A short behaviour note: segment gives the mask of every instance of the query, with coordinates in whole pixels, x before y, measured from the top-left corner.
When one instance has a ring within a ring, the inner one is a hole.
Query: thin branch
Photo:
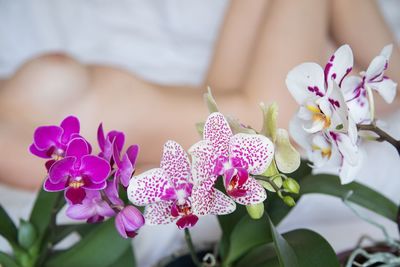
[[[400,140],[397,140],[386,132],[380,128],[373,122],[374,123],[364,125],[362,124],[358,124],[357,127],[358,130],[370,131],[373,132],[378,135],[379,138],[375,140],[381,142],[385,141],[389,143],[394,146],[399,154],[400,156]]]
[[[189,229],[185,228],[184,230],[185,236],[185,240],[189,249],[192,260],[194,264],[198,267],[202,267],[202,264],[197,257],[197,256],[192,240],[191,235]]]

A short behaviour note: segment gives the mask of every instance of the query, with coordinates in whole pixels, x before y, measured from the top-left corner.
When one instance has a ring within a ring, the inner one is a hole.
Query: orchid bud
[[[285,196],[281,199],[283,199],[284,203],[290,207],[296,206],[294,205],[296,204],[294,200],[291,196],[290,196]]]
[[[125,206],[118,214],[115,219],[115,226],[120,235],[124,238],[132,238],[136,236],[137,234],[137,230],[144,225],[144,218],[142,214],[136,207],[132,206]]]
[[[32,246],[36,239],[37,235],[36,231],[34,227],[31,223],[21,219],[20,222],[20,226],[18,232],[18,241],[21,246],[26,249],[28,249]]]
[[[287,190],[287,191],[291,193],[298,194],[300,190],[300,186],[297,181],[291,178],[287,178],[283,183],[283,188]]]
[[[249,215],[252,219],[259,219],[263,216],[264,212],[264,203],[262,202],[259,203],[251,205],[247,205],[246,208]]]
[[[207,93],[204,94],[204,99],[207,105],[208,109],[210,113],[210,114],[214,112],[218,112],[218,108],[215,100],[211,92],[211,88],[210,87],[206,88],[208,89]]]

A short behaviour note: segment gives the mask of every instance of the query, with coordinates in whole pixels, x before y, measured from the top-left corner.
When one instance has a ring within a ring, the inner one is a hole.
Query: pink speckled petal
[[[211,142],[215,149],[215,154],[222,155],[226,156],[228,152],[229,140],[232,135],[232,132],[228,123],[223,114],[217,112],[210,114],[204,126],[203,139],[208,140]]]
[[[218,155],[215,151],[210,141],[202,140],[195,144],[189,149],[189,153],[192,158],[192,173],[194,184],[198,185],[209,179],[215,181],[217,177],[214,173],[215,166]]]
[[[164,145],[163,154],[161,162],[161,167],[169,177],[173,185],[177,188],[180,184],[185,183],[192,180],[191,175],[191,171],[189,159],[187,154],[180,144],[174,141],[168,140]]]
[[[130,181],[129,186],[127,190],[129,200],[136,205],[142,206],[161,201],[163,197],[171,186],[167,173],[163,169],[159,168],[155,168],[147,171],[138,176],[134,176]]]
[[[267,169],[271,162],[273,158],[274,151],[274,147],[271,141],[266,137],[262,135],[252,134],[246,134],[240,133],[233,136],[230,141],[230,153],[231,157],[240,158],[248,164],[248,172],[255,175],[263,173]]]
[[[243,190],[247,191],[247,194],[244,196],[236,197],[230,196],[238,203],[244,205],[250,205],[259,203],[264,201],[267,197],[266,191],[265,190],[254,178],[250,177],[247,181],[240,189]]]
[[[236,205],[234,201],[219,190],[215,189],[214,197],[215,199],[214,204],[210,210],[210,214],[215,215],[224,215],[229,214],[235,211],[236,207]]]
[[[172,200],[167,202],[160,202],[147,205],[144,212],[145,222],[146,225],[153,225],[168,224],[173,222],[176,218],[171,215],[171,209],[173,204]]]
[[[215,204],[215,189],[211,187],[208,186],[206,182],[202,184],[194,187],[192,191],[192,195],[191,197],[193,213],[197,215],[205,215],[209,214],[212,208]]]

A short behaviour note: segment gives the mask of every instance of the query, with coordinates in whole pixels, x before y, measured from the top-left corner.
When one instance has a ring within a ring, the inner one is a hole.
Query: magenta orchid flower
[[[114,146],[120,151],[122,150],[125,140],[125,139],[124,133],[115,130],[108,132],[106,136],[104,133],[102,122],[98,128],[97,135],[98,143],[101,150],[99,154],[99,156],[105,159],[110,162],[112,161],[113,151]]]
[[[87,220],[88,223],[95,223],[103,221],[106,217],[112,217],[116,215],[115,211],[113,210],[107,202],[103,200],[100,191],[90,190],[85,190],[85,197],[80,204],[73,204],[68,207],[66,211],[66,215],[71,218],[77,220]],[[108,181],[107,186],[104,190],[104,192],[113,205],[123,207],[124,205],[123,201],[119,198],[116,185],[112,181]]]
[[[372,90],[378,92],[387,103],[391,103],[395,97],[397,84],[386,76],[384,74],[385,70],[387,69],[389,60],[393,46],[389,45],[383,48],[379,56],[375,57],[371,62],[366,71],[361,73],[361,77],[357,76],[350,76],[343,81],[342,89],[349,109],[350,114],[356,123],[370,123],[373,119],[374,112]]]
[[[86,195],[85,189],[88,190],[100,190],[106,188],[106,180],[110,173],[110,166],[108,162],[102,158],[89,154],[90,151],[88,143],[82,138],[75,138],[70,143],[66,151],[64,158],[54,163],[49,170],[49,174],[44,184],[44,190],[52,192],[65,190],[65,195],[68,201],[74,204],[82,203],[82,202]]]
[[[191,147],[188,152],[192,155],[193,175],[210,186],[212,186],[218,176],[222,176],[227,194],[240,204],[247,205],[256,204],[264,201],[267,196],[264,188],[250,175],[259,175],[264,173],[272,161],[274,152],[274,147],[271,141],[265,136],[256,134],[248,134],[240,133],[233,135],[230,127],[222,113],[215,112],[208,117],[204,127],[203,135],[203,139]]]
[[[137,234],[137,230],[144,225],[145,221],[145,220],[142,214],[136,207],[132,206],[126,206],[118,213],[115,219],[115,225],[117,230],[122,237],[127,238],[132,238],[136,236]]]
[[[148,225],[167,224],[176,221],[178,228],[182,229],[194,226],[197,222],[199,217],[207,214],[220,215],[231,213],[235,210],[235,203],[221,192],[215,189],[206,182],[199,180],[197,176],[192,176],[191,167],[188,156],[182,147],[174,141],[168,141],[164,146],[163,154],[160,168],[151,169],[140,175],[133,177],[130,181],[128,189],[128,198],[134,205],[145,206],[144,216]]]
[[[72,116],[68,116],[61,122],[60,126],[53,125],[49,126],[41,126],[36,129],[34,133],[34,140],[29,149],[31,153],[39,157],[49,159],[47,158],[52,158],[56,160],[64,157],[69,143],[73,138],[79,137],[80,125],[79,121],[76,117]],[[51,163],[48,167],[55,162],[51,160]]]
[[[353,55],[349,45],[342,45],[331,57],[324,69],[316,63],[304,63],[299,65],[289,72],[286,79],[286,84],[290,92],[296,101],[300,106],[297,116],[303,120],[303,129],[311,133],[314,133],[325,130],[338,130],[347,131],[348,117],[348,109],[341,92],[340,87],[346,75],[352,70],[353,64]]]
[[[137,145],[133,145],[128,148],[126,152],[123,156],[121,160],[120,157],[120,152],[116,142],[114,142],[113,155],[114,160],[116,164],[117,168],[115,175],[115,179],[117,180],[117,184],[119,181],[124,187],[128,187],[129,183],[130,180],[135,170],[135,166],[137,157],[138,156],[139,148]]]

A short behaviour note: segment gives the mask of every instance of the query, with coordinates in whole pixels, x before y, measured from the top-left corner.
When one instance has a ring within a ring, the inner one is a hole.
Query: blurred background
[[[394,42],[394,50],[387,74],[395,81],[400,82],[400,0],[300,0],[296,1],[278,0],[121,0],[117,1],[97,0],[0,0],[0,203],[9,209],[15,218],[27,215],[36,189],[40,187],[45,171],[41,161],[28,153],[34,129],[41,124],[58,124],[66,115],[73,114],[81,119],[83,135],[95,144],[97,125],[103,121],[106,130],[118,129],[126,132],[128,144],[138,143],[141,147],[138,172],[159,162],[162,145],[167,139],[174,139],[187,148],[198,139],[194,124],[205,119],[208,113],[201,99],[207,85],[211,86],[222,111],[256,127],[260,126],[259,102],[277,102],[281,105],[280,124],[285,127],[297,108],[284,85],[285,76],[289,70],[301,62],[314,61],[323,65],[337,47],[345,43],[351,44],[355,57],[355,72],[365,70],[372,58],[378,54],[384,45]],[[378,231],[360,221],[337,200],[327,197],[312,196],[299,202],[299,207],[281,224],[281,229],[310,227],[325,235],[337,250],[347,248],[365,231],[378,235]],[[390,147],[364,144],[369,157],[363,164],[359,180],[382,191],[393,200],[399,202],[400,174],[398,159]],[[182,244],[171,242],[177,238],[174,226],[152,229],[152,234],[145,228],[137,240],[141,245],[137,252],[140,260],[146,266],[144,255],[152,249],[154,255],[165,255]],[[381,117],[386,118],[388,129],[393,135],[400,137],[399,96],[393,105],[380,107]],[[212,218],[196,227],[194,239],[209,240],[219,233]],[[152,242],[143,240],[158,232],[165,235],[158,248],[152,248]],[[334,220],[325,214],[326,208],[336,215]],[[382,219],[394,234],[395,227]]]

